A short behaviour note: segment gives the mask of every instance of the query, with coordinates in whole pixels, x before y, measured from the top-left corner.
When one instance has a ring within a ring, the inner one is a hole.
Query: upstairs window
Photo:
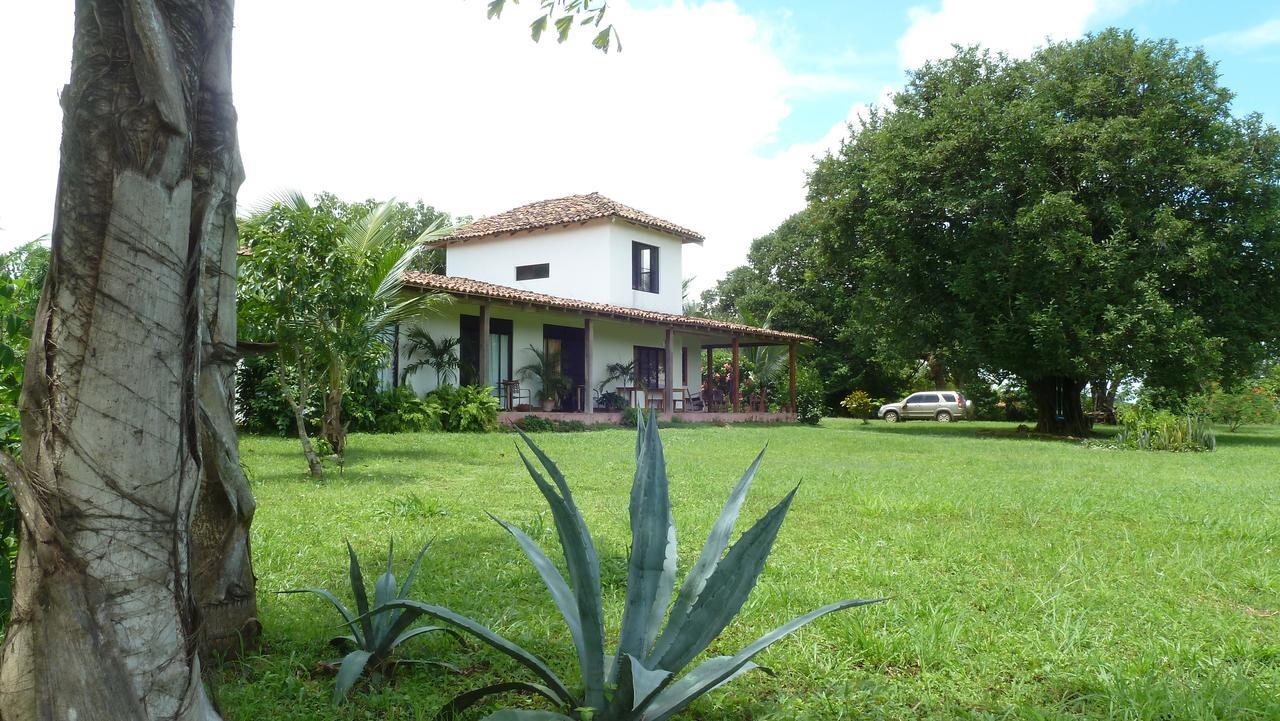
[[[659,293],[659,270],[658,247],[636,242],[632,242],[633,289],[644,292]]]
[[[549,263],[516,266],[516,280],[520,281],[525,280],[540,279],[549,277]]]

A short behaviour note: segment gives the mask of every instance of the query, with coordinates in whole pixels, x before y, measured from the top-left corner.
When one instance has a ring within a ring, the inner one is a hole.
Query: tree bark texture
[[[218,719],[202,685],[198,647],[200,601],[193,593],[191,528],[203,479],[221,483],[237,523],[247,524],[253,509],[225,468],[236,460],[217,372],[205,379],[201,365],[225,366],[226,331],[235,316],[222,299],[228,279],[227,243],[234,245],[234,197],[241,175],[229,89],[232,0],[77,0],[71,81],[63,93],[64,123],[51,265],[35,321],[21,404],[23,467],[7,469],[23,519],[12,622],[0,658],[0,719]],[[208,263],[218,258],[215,284]],[[202,296],[218,284],[217,299]]]
[[[1084,414],[1080,398],[1085,382],[1070,378],[1056,376],[1029,380],[1028,387],[1036,401],[1037,415],[1036,432],[1064,436],[1087,436],[1091,432],[1088,420]]]
[[[948,390],[947,377],[947,371],[945,365],[932,353],[927,356],[926,361],[929,374],[935,390]]]

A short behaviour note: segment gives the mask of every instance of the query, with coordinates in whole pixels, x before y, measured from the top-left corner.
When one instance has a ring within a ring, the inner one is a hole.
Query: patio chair
[[[520,382],[515,380],[501,382],[504,392],[500,397],[500,403],[504,404],[504,410],[513,410],[521,405],[532,405],[532,397],[531,390],[527,388],[522,388]]]

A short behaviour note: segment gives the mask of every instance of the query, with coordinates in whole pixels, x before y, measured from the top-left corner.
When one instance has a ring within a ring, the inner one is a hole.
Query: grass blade
[[[357,617],[329,591],[324,589],[316,588],[309,588],[305,589],[292,589],[277,592],[282,594],[309,593],[318,595],[329,601],[338,611],[343,618],[345,625],[352,631],[356,645],[363,645],[363,637],[360,626],[356,622]]]

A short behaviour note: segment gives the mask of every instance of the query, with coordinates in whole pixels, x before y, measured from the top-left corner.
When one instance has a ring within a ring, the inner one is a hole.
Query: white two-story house
[[[613,379],[602,390],[622,395],[630,405],[658,407],[665,412],[701,410],[706,417],[750,411],[733,390],[722,399],[701,394],[703,361],[714,348],[730,348],[735,359],[743,346],[790,345],[793,377],[796,344],[813,339],[795,334],[682,315],[682,250],[685,244],[704,242],[701,234],[593,193],[536,202],[462,226],[439,242],[446,252],[446,275],[409,272],[406,285],[415,291],[447,293],[454,301],[419,323],[436,340],[458,337],[461,372],[456,382],[491,386],[505,411],[514,415],[540,408],[538,380],[517,371],[534,360],[531,346],[557,357],[571,389],[554,403],[557,413],[598,414],[597,399],[611,364],[635,363],[632,379]],[[433,390],[438,374],[426,367],[405,379],[417,393]],[[402,327],[392,372],[410,365]],[[790,407],[794,411],[794,379]]]

